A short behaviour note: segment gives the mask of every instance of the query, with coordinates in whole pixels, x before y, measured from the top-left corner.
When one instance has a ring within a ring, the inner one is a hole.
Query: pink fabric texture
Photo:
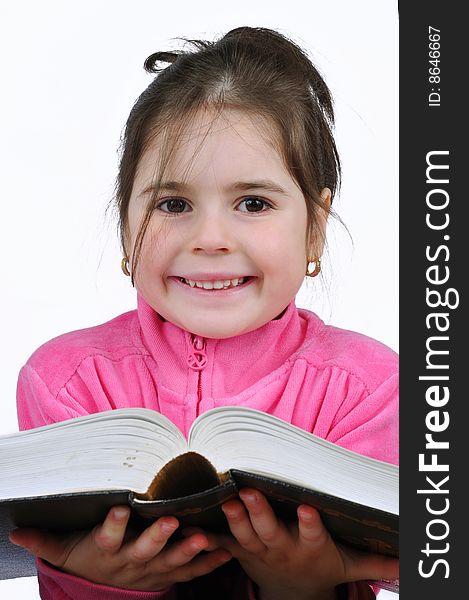
[[[17,391],[19,429],[27,429],[87,414],[126,407],[146,407],[163,413],[187,435],[193,420],[200,414],[213,407],[228,405],[248,406],[269,413],[344,447],[387,462],[398,464],[398,357],[393,351],[377,341],[360,334],[326,325],[313,312],[297,308],[293,301],[280,316],[254,331],[238,336],[221,340],[194,336],[162,318],[139,295],[138,310],[129,312],[101,325],[65,334],[46,343],[33,354],[20,372]],[[68,575],[38,560],[38,573],[42,598],[93,600],[97,598],[119,600],[129,599],[180,598],[177,586],[165,592],[138,592],[97,585]],[[247,577],[245,586],[237,586],[236,599],[255,598]],[[350,586],[349,598],[359,598],[358,586]]]

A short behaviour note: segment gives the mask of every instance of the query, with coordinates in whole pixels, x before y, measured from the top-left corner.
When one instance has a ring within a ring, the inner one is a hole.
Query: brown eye
[[[186,201],[180,198],[172,198],[162,202],[156,207],[164,212],[176,214],[187,212],[188,205]]]
[[[271,208],[271,205],[266,201],[260,198],[256,197],[249,197],[242,200],[242,202],[238,205],[240,212],[249,212],[253,213],[258,212],[262,212]],[[244,208],[240,208],[243,206],[244,204]]]

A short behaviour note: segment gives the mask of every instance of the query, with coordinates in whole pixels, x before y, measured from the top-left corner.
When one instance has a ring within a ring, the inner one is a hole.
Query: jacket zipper
[[[205,349],[205,338],[196,335],[192,335],[191,338],[192,349],[187,358],[188,366],[193,370],[198,371],[197,388],[196,418],[199,414],[199,409],[202,398],[202,393],[201,374],[207,363],[207,357]]]
[[[197,392],[197,396],[198,400],[197,401],[196,412],[196,416],[198,416],[199,412],[199,406],[202,399],[202,395],[201,378],[201,372],[199,369],[198,375]]]

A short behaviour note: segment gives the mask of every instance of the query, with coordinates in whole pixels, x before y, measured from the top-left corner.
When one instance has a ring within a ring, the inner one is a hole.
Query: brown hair
[[[232,30],[215,42],[183,39],[196,47],[191,51],[163,51],[152,54],[144,62],[145,71],[158,74],[136,101],[129,115],[121,141],[121,156],[116,185],[116,199],[118,208],[121,243],[125,253],[129,201],[139,161],[155,136],[161,135],[163,140],[161,156],[159,156],[153,193],[136,239],[132,257],[132,271],[135,272],[142,244],[164,171],[185,129],[200,109],[211,109],[220,114],[224,107],[239,109],[270,125],[269,135],[282,157],[288,171],[302,191],[306,201],[308,218],[308,244],[320,234],[317,215],[320,210],[327,209],[319,193],[327,186],[334,195],[338,188],[340,177],[340,162],[332,131],[334,116],[331,94],[321,75],[300,47],[282,34],[266,28],[240,27]],[[156,66],[161,63],[172,63],[165,68]]]

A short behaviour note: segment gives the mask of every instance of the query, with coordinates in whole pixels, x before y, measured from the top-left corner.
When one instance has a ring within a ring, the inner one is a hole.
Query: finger
[[[399,579],[399,560],[379,555],[373,554],[366,558],[366,560],[360,563],[356,569],[352,568],[347,574],[349,581],[362,580],[379,580],[383,579],[390,580],[395,580]]]
[[[160,572],[169,572],[179,567],[188,563],[199,553],[207,548],[208,544],[207,538],[204,534],[196,533],[188,538],[180,541],[164,551],[159,557],[156,557],[158,570]]]
[[[273,510],[264,495],[257,490],[245,489],[240,491],[240,497],[248,510],[250,521],[254,530],[261,541],[268,547],[283,547],[287,540],[289,534],[281,521],[278,520]]]
[[[14,544],[22,547],[31,551],[32,552],[34,547],[36,547],[40,541],[42,537],[42,533],[35,529],[23,528],[19,528],[14,530],[10,532],[9,537],[10,542]]]
[[[234,537],[242,548],[252,553],[259,553],[264,552],[266,548],[264,543],[260,540],[252,525],[250,518],[243,504],[237,500],[231,500],[222,504],[222,509],[227,519],[230,530]]]
[[[201,528],[195,527],[186,527],[181,530],[181,534],[186,538],[195,533],[200,533],[204,534],[208,541],[208,544],[204,551],[210,551],[214,550],[218,548],[223,548],[227,550],[232,553],[232,549],[239,545],[235,539],[232,536],[223,534],[208,532],[204,532]]]
[[[71,551],[78,541],[87,534],[86,532],[65,535],[57,535],[41,531],[37,529],[21,528],[13,531],[9,534],[9,538],[12,543],[23,547],[36,556],[45,560],[56,566],[60,567],[64,565]]]
[[[136,540],[129,544],[128,551],[130,559],[141,561],[149,561],[159,554],[166,544],[171,535],[172,535],[179,525],[178,519],[171,517],[162,517],[156,521],[142,533]]]
[[[116,506],[111,509],[102,524],[97,526],[93,530],[92,535],[94,542],[98,548],[105,551],[114,552],[119,550],[123,542],[127,525],[130,515],[130,508],[126,506]]]
[[[322,522],[318,511],[312,507],[307,505],[300,505],[297,510],[298,520],[298,543],[306,545],[312,550],[317,549],[324,548],[329,537],[329,533]]]
[[[232,555],[225,550],[219,549],[207,554],[196,556],[190,563],[179,568],[175,574],[177,582],[190,581],[195,578],[208,574],[225,563],[232,559]]]

